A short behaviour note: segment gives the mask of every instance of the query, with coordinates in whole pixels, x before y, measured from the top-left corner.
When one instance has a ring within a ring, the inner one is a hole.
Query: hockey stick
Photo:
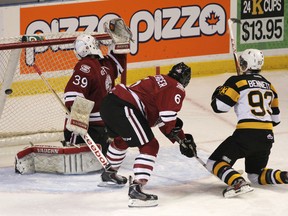
[[[195,156],[195,157],[199,163],[207,169],[206,164],[201,158],[199,158],[193,147],[189,145],[189,147],[192,151]],[[174,136],[174,137],[178,143],[184,147],[184,148],[188,148],[187,147],[183,142],[183,140],[181,140],[178,136]]]
[[[87,132],[85,135],[81,135],[82,138],[95,156],[101,164],[105,170],[108,170],[111,166],[111,165],[101,151],[93,140]],[[37,65],[34,64],[33,67],[34,69],[38,74],[44,82],[46,85],[51,91],[58,101],[62,106],[62,107],[69,116],[70,112],[69,110],[62,101],[60,97],[58,95],[54,90],[47,80],[43,75],[40,69]]]
[[[197,161],[210,172],[207,168],[206,164],[201,158],[200,159],[192,146],[190,147],[189,145],[189,148],[193,151],[193,155],[194,154]],[[177,136],[174,137],[178,143],[184,147],[186,147],[186,146],[183,142],[183,140],[182,140]],[[244,172],[244,171],[240,169],[241,170],[236,170],[238,173],[242,175]]]
[[[241,21],[239,19],[235,18],[231,18],[229,19],[228,20],[228,26],[230,34],[230,37],[231,45],[233,53],[235,65],[236,67],[237,75],[240,75],[241,73],[239,64],[238,59],[237,53],[235,40],[234,38],[233,31],[232,27],[234,23],[242,24],[241,23]]]

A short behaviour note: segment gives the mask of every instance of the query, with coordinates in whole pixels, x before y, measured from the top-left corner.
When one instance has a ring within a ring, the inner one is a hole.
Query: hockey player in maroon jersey
[[[233,107],[238,119],[238,121],[235,132],[219,145],[219,147],[212,153],[207,162],[207,169],[227,184],[228,188],[223,191],[224,197],[231,197],[245,193],[253,190],[248,182],[235,170],[232,167],[237,160],[241,158],[245,158],[245,170],[251,183],[264,185],[267,184],[288,184],[288,175],[287,171],[282,171],[269,168],[266,167],[274,140],[273,127],[280,123],[278,97],[276,90],[272,84],[260,74],[261,69],[264,63],[264,56],[262,51],[255,49],[246,49],[239,57],[240,68],[244,74],[230,77],[222,86],[217,87],[212,96],[211,105],[215,113],[223,113],[227,112]]]
[[[174,137],[177,136],[185,143],[180,146],[180,152],[188,157],[193,157],[197,149],[191,134],[184,134],[182,127],[182,121],[177,117],[177,113],[181,110],[182,104],[185,97],[185,88],[190,81],[191,75],[191,69],[182,62],[173,66],[167,75],[162,75],[150,76],[137,82],[129,87],[122,84],[116,85],[108,95],[103,100],[100,111],[103,120],[107,128],[109,136],[114,138],[108,149],[107,158],[112,166],[112,170],[104,171],[101,176],[102,182],[99,186],[124,185],[127,181],[126,177],[116,174],[123,161],[128,147],[137,147],[139,150],[139,154],[136,158],[133,167],[134,175],[134,180],[130,177],[129,193],[129,207],[150,206],[154,206],[158,205],[158,196],[151,194],[147,194],[142,191],[142,187],[147,183],[152,173],[155,163],[159,147],[159,144],[150,127],[158,126],[164,135],[166,135],[174,144],[175,140]],[[187,146],[191,145],[192,149]]]
[[[116,78],[126,70],[126,53],[129,53],[130,49],[125,49],[117,50],[115,47],[115,40],[111,43],[109,48],[110,52],[104,56],[100,49],[101,43],[92,36],[86,34],[82,34],[74,41],[75,52],[79,60],[75,67],[72,75],[66,86],[64,95],[65,104],[70,110],[77,96],[94,102],[94,106],[90,114],[88,113],[89,124],[88,133],[95,142],[101,144],[103,154],[106,154],[108,146],[108,137],[99,111],[101,102],[104,96],[114,87]],[[75,131],[67,130],[70,122],[66,120],[64,133],[65,141],[70,144],[75,144],[84,143],[83,139],[77,134],[80,134]],[[124,24],[123,20],[121,18],[117,19],[117,18],[105,23],[108,29],[111,24],[115,25],[115,22],[120,20],[122,25],[121,27],[130,30]],[[123,41],[129,43],[129,42],[131,35],[129,35],[130,37],[125,37]],[[110,30],[106,29],[113,39],[112,35]],[[122,35],[118,35],[117,39],[121,39]],[[116,26],[112,26],[114,31]],[[125,33],[124,29],[121,33]]]

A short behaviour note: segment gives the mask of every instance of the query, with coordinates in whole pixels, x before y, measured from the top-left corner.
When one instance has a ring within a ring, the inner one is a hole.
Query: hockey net
[[[41,70],[42,74],[46,79],[57,94],[63,101],[63,92],[67,82],[73,72],[73,68],[78,60],[75,55],[73,49],[73,43],[76,38],[81,32],[75,32],[73,33],[61,33],[42,36],[42,35],[21,36],[10,38],[2,38],[0,46],[0,147],[8,144],[12,145],[38,143],[57,141],[63,140],[63,132],[65,113],[59,101],[55,100],[55,96],[43,81],[36,71],[34,65]],[[93,33],[92,35],[100,40],[106,40],[111,38],[106,34],[99,34]]]

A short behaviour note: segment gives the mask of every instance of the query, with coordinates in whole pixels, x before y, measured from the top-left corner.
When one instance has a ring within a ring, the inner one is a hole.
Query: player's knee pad
[[[153,138],[151,141],[139,147],[139,150],[141,154],[145,154],[152,155],[156,157],[158,153],[159,149],[159,144],[157,140],[155,139],[157,138]]]

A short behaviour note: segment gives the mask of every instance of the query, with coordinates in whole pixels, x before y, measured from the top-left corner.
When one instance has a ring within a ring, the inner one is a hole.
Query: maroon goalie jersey
[[[182,106],[182,103],[185,97],[185,91],[183,86],[179,82],[172,78],[166,75],[158,75],[154,76],[150,76],[144,79],[137,82],[129,87],[127,87],[122,84],[117,85],[112,89],[112,93],[116,95],[120,98],[132,104],[139,109],[149,122],[150,127],[158,125],[161,129],[164,134],[169,134],[174,127],[176,122],[177,114],[180,110]]]
[[[74,71],[66,86],[64,94],[64,98],[65,104],[70,111],[71,107],[77,95],[78,96],[83,97],[87,99],[95,102],[94,107],[91,112],[89,120],[89,125],[97,125],[102,126],[104,124],[100,116],[99,109],[103,98],[115,85],[115,80],[118,76],[119,72],[121,74],[126,68],[126,55],[112,55],[110,54],[103,59],[99,59],[91,57],[85,57],[80,60],[79,61],[74,68]]]

